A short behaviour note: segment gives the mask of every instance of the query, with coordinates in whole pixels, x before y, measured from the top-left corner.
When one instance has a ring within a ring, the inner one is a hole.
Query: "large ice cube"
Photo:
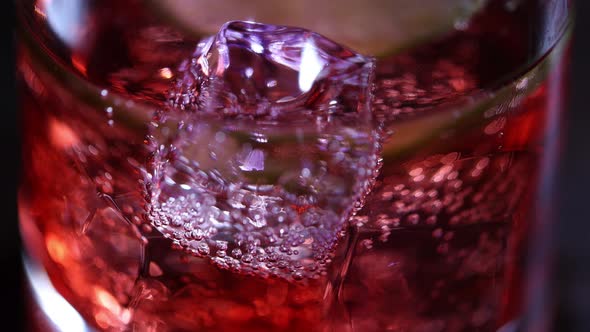
[[[186,61],[181,68],[184,73],[173,90],[171,107],[160,112],[154,121],[150,145],[154,150],[146,178],[150,204],[149,219],[152,225],[182,249],[196,256],[207,257],[220,267],[243,272],[297,279],[317,276],[326,271],[334,246],[340,237],[346,222],[370,187],[379,166],[379,140],[368,105],[372,61],[307,30],[241,22],[232,22],[223,26],[217,36],[200,46],[193,61]]]
[[[373,59],[356,53],[316,33],[303,29],[249,22],[233,21],[225,24],[215,36],[206,41],[193,62],[188,64],[192,78],[187,80],[187,91],[199,96],[179,99],[180,105],[192,110],[240,116],[269,116],[276,117],[284,111],[295,111],[303,109],[336,112],[366,112],[370,93],[370,80],[373,73],[374,63]]]

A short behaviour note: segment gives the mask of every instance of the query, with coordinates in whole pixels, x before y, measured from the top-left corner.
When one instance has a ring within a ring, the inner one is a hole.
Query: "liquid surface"
[[[539,9],[537,2],[492,1],[468,23],[438,40],[395,56],[380,58],[363,55],[306,29],[239,22],[225,24],[216,35],[197,40],[189,39],[130,2],[112,2],[111,12],[90,6],[84,14],[90,24],[83,42],[64,38],[43,23],[52,13],[43,10],[29,22],[35,29],[21,51],[19,66],[23,86],[22,101],[24,174],[20,194],[21,229],[30,256],[45,268],[58,291],[96,328],[109,331],[392,331],[409,332],[494,331],[521,315],[526,248],[535,225],[531,212],[544,155],[543,143],[552,132],[550,105],[559,104],[559,47],[545,61],[535,62],[532,51],[553,46],[526,42]],[[32,42],[50,45],[51,53],[34,49]],[[568,11],[565,2],[555,8]]]

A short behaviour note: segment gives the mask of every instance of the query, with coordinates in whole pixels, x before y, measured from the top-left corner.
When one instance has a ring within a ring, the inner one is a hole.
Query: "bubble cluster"
[[[344,136],[322,136],[315,140],[315,145],[288,143],[260,146],[255,150],[250,147],[251,143],[233,142],[236,151],[217,151],[215,144],[203,149],[207,136],[203,130],[197,134],[180,131],[176,143],[156,153],[152,160],[152,172],[148,177],[150,200],[148,219],[153,227],[172,240],[176,247],[198,257],[209,257],[213,263],[223,268],[263,275],[276,275],[298,279],[319,275],[325,271],[325,264],[349,216],[354,213],[354,204],[367,192],[378,165],[376,150],[378,146],[371,136],[355,133],[354,138],[344,140]],[[277,177],[266,165],[280,163],[280,172]],[[246,156],[253,156],[252,151],[259,151],[258,155],[265,161],[252,161]],[[196,147],[200,159],[187,155]],[[295,158],[284,155],[286,151],[297,154]],[[223,146],[233,146],[225,141]],[[169,154],[174,151],[173,159]]]
[[[530,164],[529,156],[521,155],[517,158],[510,153],[502,153],[491,156],[474,157],[453,152],[445,155],[434,155],[422,160],[410,162],[398,172],[380,177],[365,206],[356,220],[365,220],[363,226],[373,229],[381,229],[381,240],[386,242],[392,230],[400,228],[434,228],[433,233],[434,238],[443,238],[443,230],[468,225],[504,221],[514,213],[522,194],[530,180],[523,174]]]
[[[442,51],[443,56],[432,56],[437,53],[429,49],[417,50],[410,54],[403,54],[379,63],[376,68],[374,95],[371,106],[376,118],[387,125],[419,113],[450,102],[454,102],[474,91],[478,84],[474,60],[478,58],[472,55],[477,51],[470,40],[464,40],[455,45],[455,49]],[[446,51],[452,55],[445,55]]]

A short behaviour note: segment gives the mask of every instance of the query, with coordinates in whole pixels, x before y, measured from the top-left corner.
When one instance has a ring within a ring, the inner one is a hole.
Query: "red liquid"
[[[560,82],[563,64],[558,49],[554,49],[541,82],[528,86],[522,70],[532,68],[524,17],[531,19],[535,0],[513,12],[504,9],[503,1],[493,1],[467,28],[409,53],[378,61],[374,108],[387,130],[394,131],[384,142],[383,166],[361,210],[349,222],[332,253],[318,260],[324,272],[313,279],[289,280],[220,268],[206,259],[185,253],[151,227],[141,181],[150,150],[144,143],[148,123],[132,128],[110,115],[98,96],[80,98],[80,91],[100,92],[74,86],[73,80],[85,80],[136,101],[161,106],[178,64],[189,57],[195,43],[165,29],[154,29],[152,16],[135,8],[136,3],[112,4],[123,20],[112,19],[112,12],[90,11],[91,48],[67,50],[51,43],[49,30],[34,31],[35,37],[51,46],[52,60],[63,64],[64,72],[49,72],[32,50],[23,45],[19,60],[23,138],[23,178],[19,196],[22,233],[29,257],[46,270],[56,290],[95,328],[108,331],[357,331],[435,332],[494,331],[523,315],[529,283],[527,256],[538,222],[534,210],[540,179],[548,173],[543,161],[555,151],[546,144],[556,139],[556,113],[561,105]],[[496,100],[470,125],[449,130],[404,152],[387,153],[389,147],[403,134],[401,123],[412,131],[432,130],[419,121],[435,111],[430,108],[464,102],[463,97],[503,86],[520,82],[524,88],[506,98]],[[64,86],[63,75],[74,78]],[[33,26],[46,27],[33,19]]]

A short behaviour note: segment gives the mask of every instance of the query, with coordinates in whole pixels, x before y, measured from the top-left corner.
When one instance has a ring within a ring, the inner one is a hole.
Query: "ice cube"
[[[316,33],[305,29],[238,21],[232,21],[223,25],[217,35],[207,40],[199,50],[194,60],[187,67],[190,77],[183,82],[188,83],[184,91],[198,95],[177,99],[178,105],[195,111],[218,113],[237,116],[269,116],[275,118],[284,112],[295,112],[303,109],[336,113],[360,113],[368,111],[368,103],[374,66],[374,60],[354,52]]]
[[[326,271],[327,263],[348,219],[359,206],[359,202],[369,189],[379,166],[379,136],[368,106],[372,61],[340,46],[312,32],[300,29],[231,21],[213,38],[199,46],[195,60],[185,62],[181,68],[185,75],[171,91],[173,97],[169,108],[161,111],[155,118],[149,146],[154,149],[146,175],[148,198],[150,202],[149,221],[159,231],[174,242],[175,246],[196,256],[207,257],[220,268],[260,275],[271,275],[297,280],[314,277]],[[224,248],[219,250],[218,241],[224,242]]]

